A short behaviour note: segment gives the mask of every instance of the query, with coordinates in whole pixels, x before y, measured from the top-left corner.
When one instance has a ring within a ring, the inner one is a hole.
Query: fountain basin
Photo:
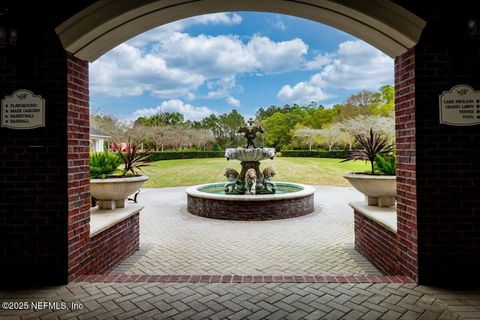
[[[228,160],[251,161],[259,161],[267,159],[273,159],[275,156],[275,148],[255,148],[251,149],[245,148],[241,149],[233,148],[227,148],[225,152],[225,156]]]
[[[198,216],[216,219],[229,220],[256,221],[282,219],[297,217],[305,215],[314,211],[314,188],[306,185],[286,182],[276,182],[277,190],[277,194],[247,195],[229,195],[224,194],[224,187],[225,183],[214,183],[194,186],[187,188],[187,211]]]

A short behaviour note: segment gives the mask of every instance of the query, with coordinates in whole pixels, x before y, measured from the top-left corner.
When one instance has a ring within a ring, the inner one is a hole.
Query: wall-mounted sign
[[[11,95],[4,97],[1,102],[1,127],[16,129],[31,129],[45,126],[45,101],[40,95],[34,95],[30,90],[21,89],[16,91]]]
[[[480,124],[480,91],[476,91],[471,87],[467,85],[456,85],[449,91],[445,91],[439,96],[440,116],[440,123],[457,126],[468,126]]]

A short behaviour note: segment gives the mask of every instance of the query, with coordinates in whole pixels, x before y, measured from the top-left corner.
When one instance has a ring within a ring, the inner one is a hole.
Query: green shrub
[[[375,170],[380,173],[386,175],[395,175],[396,173],[396,159],[395,155],[385,155],[383,156],[379,154],[375,156]]]
[[[100,152],[96,153],[90,153],[90,177],[94,179],[105,178],[109,175],[113,174],[117,169],[122,162],[121,158],[115,153],[109,152]]]
[[[348,151],[340,150],[325,151],[317,150],[282,150],[282,156],[285,157],[303,157],[326,158],[333,158],[344,159],[349,155]]]
[[[161,151],[157,152],[150,152],[148,161],[157,161],[166,160],[183,159],[206,158],[223,158],[225,155],[224,151]]]
[[[223,149],[219,144],[215,144],[214,146],[213,144],[212,151],[218,152],[216,151],[220,152],[218,151],[223,151]]]

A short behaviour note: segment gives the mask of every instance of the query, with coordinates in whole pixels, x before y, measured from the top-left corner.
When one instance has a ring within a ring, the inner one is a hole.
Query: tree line
[[[274,147],[278,150],[287,149],[307,149],[320,148],[328,150],[339,149],[353,149],[354,136],[359,133],[365,133],[371,128],[388,136],[394,142],[394,88],[389,85],[384,85],[374,92],[368,91],[362,91],[349,97],[345,103],[335,105],[330,108],[326,108],[313,102],[307,105],[292,105],[261,107],[256,112],[256,120],[264,127],[265,132],[259,139],[258,144],[270,147]],[[112,141],[133,142],[140,144],[146,149],[161,151],[168,150],[212,150],[216,151],[243,145],[245,141],[243,137],[237,133],[238,128],[245,123],[245,118],[234,108],[230,112],[219,115],[211,114],[199,121],[186,120],[183,114],[176,112],[168,112],[137,118],[133,123],[125,122],[111,115],[95,112],[91,114],[91,126],[111,136]]]

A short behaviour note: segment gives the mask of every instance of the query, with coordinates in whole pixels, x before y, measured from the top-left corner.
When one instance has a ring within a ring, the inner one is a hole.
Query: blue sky
[[[328,107],[336,103],[344,102],[349,95],[364,89],[375,90],[383,84],[393,84],[393,60],[368,44],[344,32],[316,22],[290,16],[266,13],[236,12],[232,13],[220,13],[194,17],[158,27],[129,40],[107,53],[90,65],[91,106],[99,111],[130,120],[160,112],[181,112],[189,119],[198,120],[212,113],[225,113],[234,108],[246,116],[252,116],[259,107],[297,103],[304,104],[313,101]]]

